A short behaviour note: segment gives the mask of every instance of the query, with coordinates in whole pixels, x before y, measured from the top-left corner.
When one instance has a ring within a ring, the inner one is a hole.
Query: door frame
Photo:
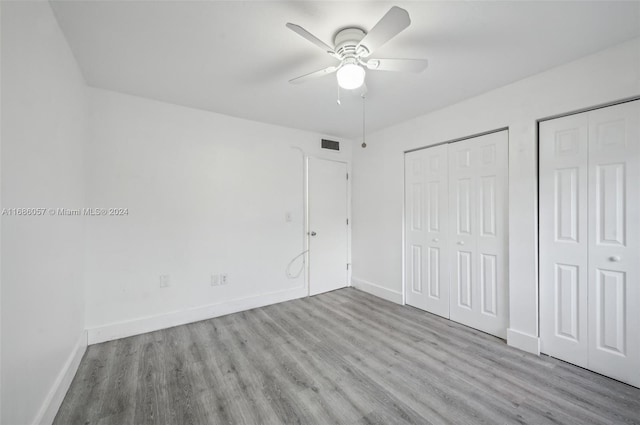
[[[406,155],[409,153],[426,149],[446,144],[449,144],[504,131],[507,131],[507,136],[509,133],[509,127],[503,127],[491,130],[457,138],[420,147],[403,151],[403,192],[402,215],[402,301],[402,305],[406,305],[407,282],[406,269],[406,233],[407,229],[406,216],[406,212],[407,190],[404,178],[406,174]],[[506,278],[507,291],[509,288],[508,272],[509,268],[508,254],[507,256],[507,280]],[[508,229],[509,216],[508,213],[508,202],[507,204],[507,231]],[[507,171],[507,188],[509,184],[509,168]],[[509,243],[507,237],[507,255],[509,251]],[[507,143],[507,151],[510,149]]]
[[[304,271],[306,293],[306,297],[310,296],[311,291],[310,272],[309,264],[311,259],[310,244],[310,206],[309,201],[310,197],[309,186],[309,159],[323,160],[341,163],[346,165],[348,177],[346,180],[347,185],[346,190],[347,194],[346,201],[348,225],[347,226],[347,287],[352,286],[351,280],[352,274],[352,210],[351,206],[352,200],[352,172],[351,161],[343,159],[330,158],[325,156],[317,155],[304,155],[304,213],[304,226],[304,248],[306,252],[305,256]]]

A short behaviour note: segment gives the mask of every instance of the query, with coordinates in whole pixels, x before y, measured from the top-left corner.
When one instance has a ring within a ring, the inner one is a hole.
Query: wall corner
[[[507,344],[512,347],[516,348],[523,351],[531,353],[536,355],[540,355],[540,341],[539,337],[534,335],[530,335],[526,333],[509,328],[507,331]]]

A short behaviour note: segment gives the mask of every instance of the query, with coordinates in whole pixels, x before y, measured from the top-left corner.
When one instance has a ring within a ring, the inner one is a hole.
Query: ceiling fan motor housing
[[[357,58],[369,51],[363,46],[358,47],[358,43],[363,39],[367,32],[359,28],[351,27],[353,28],[346,28],[339,31],[334,38],[335,51],[342,60],[349,58]]]

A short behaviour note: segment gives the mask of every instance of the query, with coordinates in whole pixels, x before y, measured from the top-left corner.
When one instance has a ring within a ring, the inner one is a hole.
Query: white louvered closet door
[[[636,101],[544,122],[540,126],[540,294],[541,338],[542,352],[640,387],[640,102]]]

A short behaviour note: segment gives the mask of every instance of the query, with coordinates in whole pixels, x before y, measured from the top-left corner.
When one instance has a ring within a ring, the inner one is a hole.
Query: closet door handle
[[[432,241],[435,242],[439,242],[439,239],[437,238],[433,238]]]
[[[463,246],[465,244],[464,241],[458,241],[457,244],[461,246]]]
[[[621,261],[621,257],[619,256],[611,256],[610,258],[609,256],[609,261],[613,262],[617,262]]]

